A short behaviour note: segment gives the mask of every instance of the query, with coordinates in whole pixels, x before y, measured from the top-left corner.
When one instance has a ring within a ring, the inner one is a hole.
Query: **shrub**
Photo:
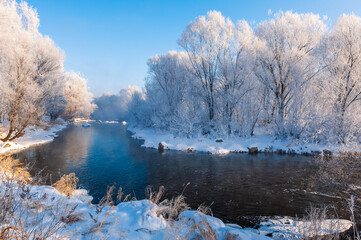
[[[361,223],[361,217],[360,213],[361,209],[361,153],[343,152],[342,153],[330,155],[324,155],[324,156],[315,158],[315,162],[318,167],[318,171],[311,179],[308,186],[313,190],[315,190],[329,194],[334,194],[343,200],[343,206],[337,209],[339,212],[348,214],[346,215],[351,215],[351,221],[353,222],[354,234],[354,239],[360,239],[357,228]]]
[[[67,175],[63,175],[56,183],[55,182],[52,186],[58,190],[61,193],[67,196],[71,197],[74,190],[76,190],[79,179],[75,176],[75,173],[71,173]]]
[[[20,163],[18,159],[14,159],[9,156],[0,156],[0,171],[5,181],[14,181],[24,183],[28,183],[31,181],[30,174],[28,170],[28,167],[21,163]]]

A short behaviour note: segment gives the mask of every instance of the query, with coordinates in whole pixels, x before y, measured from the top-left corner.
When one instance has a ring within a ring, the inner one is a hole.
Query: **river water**
[[[87,189],[94,198],[94,204],[105,194],[107,186],[115,184],[122,187],[125,193],[130,193],[138,199],[145,198],[145,188],[152,185],[155,190],[160,186],[164,186],[166,190],[165,197],[170,198],[183,192],[187,202],[193,209],[202,204],[211,207],[213,214],[224,221],[247,225],[260,216],[301,216],[310,205],[316,205],[333,203],[335,199],[330,198],[305,192],[304,184],[313,175],[317,173],[310,157],[294,155],[263,154],[253,155],[246,154],[210,155],[206,153],[190,153],[175,151],[167,151],[161,154],[155,149],[149,149],[141,147],[141,141],[131,138],[131,133],[122,124],[108,124],[92,123],[91,127],[87,128],[71,125],[63,131],[58,133],[58,137],[53,142],[29,148],[17,154],[21,161],[32,161],[35,165],[35,169],[41,169],[50,174],[49,183],[57,180],[61,174],[75,172],[79,180],[80,187]]]

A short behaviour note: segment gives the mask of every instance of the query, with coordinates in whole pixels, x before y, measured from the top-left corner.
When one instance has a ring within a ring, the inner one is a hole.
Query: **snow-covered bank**
[[[74,118],[73,117],[72,122],[77,123],[85,123],[94,122],[96,121],[88,118]]]
[[[245,229],[235,224],[225,224],[220,219],[195,211],[183,211],[176,220],[170,221],[165,219],[161,213],[163,208],[147,200],[123,202],[115,206],[90,204],[91,198],[85,190],[74,190],[72,197],[64,196],[51,186],[34,186],[28,185],[28,191],[20,190],[16,192],[16,198],[29,200],[23,196],[31,196],[31,204],[35,203],[39,205],[42,210],[42,218],[38,219],[36,224],[30,221],[28,227],[32,229],[47,225],[47,221],[59,221],[60,227],[58,231],[48,239],[115,239],[144,240],[181,239],[198,239],[204,235],[217,237],[213,239],[226,239],[261,240],[272,239],[264,235],[271,235],[276,238],[283,237],[295,239],[299,237],[321,235],[345,231],[351,227],[351,222],[347,220],[322,220],[318,229],[309,222],[295,221],[289,219],[273,220],[262,223],[260,229]],[[4,182],[0,182],[1,190],[7,187]],[[53,214],[56,209],[57,215]],[[0,225],[0,229],[4,227]]]
[[[72,197],[68,197],[58,192],[55,188],[48,186],[37,186],[27,185],[28,190],[24,193],[21,187],[15,193],[15,197],[21,205],[32,204],[36,204],[41,210],[41,218],[37,218],[36,223],[31,220],[33,216],[24,216],[27,214],[36,214],[30,211],[17,212],[14,214],[20,214],[25,219],[30,219],[24,232],[34,229],[39,231],[52,222],[60,222],[56,224],[59,228],[49,239],[114,239],[145,240],[150,239],[154,240],[171,239],[193,239],[194,235],[199,233],[195,229],[203,225],[211,228],[210,230],[220,239],[225,239],[227,234],[244,239],[270,239],[239,227],[227,226],[219,219],[194,211],[185,211],[181,213],[178,220],[174,221],[168,221],[159,213],[163,210],[160,207],[148,200],[144,200],[123,202],[116,206],[100,205],[96,205],[90,204],[91,198],[85,190],[75,190]],[[9,185],[8,182],[0,182],[0,189],[4,190]],[[22,206],[18,206],[17,211],[23,210]],[[12,189],[16,189],[17,185],[13,184]],[[0,229],[7,227],[0,225]],[[24,196],[30,196],[26,199]]]
[[[258,229],[259,233],[263,235],[268,235],[272,234],[272,237],[276,239],[304,239],[304,237],[310,238],[316,236],[323,236],[332,234],[341,233],[346,231],[352,227],[352,222],[348,220],[340,219],[329,219],[310,221],[295,221],[289,218],[283,218],[281,219],[269,220],[261,223]]]
[[[323,145],[311,143],[303,143],[296,140],[278,139],[273,136],[261,133],[257,133],[253,136],[248,138],[242,137],[216,138],[210,138],[202,136],[195,138],[177,137],[172,134],[152,129],[143,129],[131,127],[127,127],[133,134],[131,137],[144,140],[143,147],[157,148],[160,142],[164,145],[165,149],[185,151],[195,151],[208,152],[214,154],[227,154],[232,152],[241,153],[249,152],[252,147],[255,151],[262,152],[271,152],[297,154],[313,154],[315,155],[322,154],[324,150],[333,152],[348,151],[360,151],[358,146]]]
[[[59,124],[55,124],[51,126],[48,130],[40,129],[33,126],[28,127],[25,131],[25,135],[13,141],[9,142],[0,142],[0,155],[5,153],[12,152],[16,152],[27,148],[34,145],[41,144],[51,141],[57,136],[56,133],[66,128],[67,124],[67,123],[63,121],[59,122]]]

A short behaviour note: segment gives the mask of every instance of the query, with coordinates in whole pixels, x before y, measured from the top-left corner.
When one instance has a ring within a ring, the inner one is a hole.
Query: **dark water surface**
[[[305,193],[303,183],[312,175],[316,173],[310,157],[269,154],[250,155],[246,154],[232,154],[221,156],[204,153],[188,153],[176,151],[167,151],[161,155],[157,150],[142,148],[140,141],[130,138],[131,134],[122,124],[105,124],[93,123],[91,128],[84,128],[80,126],[71,126],[57,134],[60,136],[50,143],[29,148],[17,155],[23,161],[35,161],[35,166],[52,174],[52,182],[59,178],[59,174],[75,172],[80,179],[79,184],[82,188],[88,189],[95,203],[104,195],[107,187],[114,184],[121,186],[126,193],[131,193],[139,199],[145,198],[145,188],[150,185],[156,189],[160,186],[166,186],[166,197],[170,198],[179,194],[184,190],[186,202],[195,208],[201,204],[210,205],[214,215],[228,222],[243,224],[246,217],[259,216],[301,216],[311,204],[331,203],[335,199]]]

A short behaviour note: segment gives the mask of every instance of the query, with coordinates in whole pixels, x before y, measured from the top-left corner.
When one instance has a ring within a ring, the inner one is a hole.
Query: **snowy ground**
[[[279,239],[283,237],[295,239],[302,236],[313,236],[320,233],[323,235],[338,231],[343,232],[351,227],[351,222],[346,220],[325,220],[320,222],[320,227],[316,229],[315,226],[311,228],[316,230],[309,231],[311,224],[310,222],[293,221],[289,219],[273,220],[262,223],[260,229],[243,229],[239,226],[234,224],[224,224],[221,220],[201,213],[196,211],[186,211],[182,212],[177,221],[167,221],[159,212],[163,210],[158,206],[148,200],[143,200],[123,202],[115,206],[104,206],[94,205],[89,203],[92,198],[88,195],[86,190],[75,190],[72,197],[68,197],[61,194],[54,188],[49,186],[29,186],[30,192],[26,194],[35,198],[35,202],[41,198],[41,207],[46,212],[42,214],[43,218],[39,221],[48,221],[54,217],[49,215],[56,210],[59,218],[63,220],[61,231],[52,237],[64,239],[114,239],[145,240],[150,239],[154,240],[171,239],[193,239],[199,231],[194,229],[198,226],[202,226],[210,229],[217,235],[218,239],[228,239],[225,237],[231,235],[237,239],[249,240],[253,239],[262,240],[271,239],[265,234],[273,234],[272,236]],[[43,226],[44,222],[37,222],[36,226]],[[0,188],[4,187],[0,182]],[[68,212],[67,210],[76,208]],[[21,190],[18,195],[21,196]]]
[[[352,146],[321,145],[317,144],[297,142],[296,140],[278,139],[270,135],[264,134],[260,131],[256,132],[254,136],[247,138],[236,137],[222,138],[215,138],[200,137],[196,138],[176,137],[172,134],[159,131],[152,129],[142,129],[131,127],[127,127],[133,134],[133,138],[144,139],[143,147],[157,148],[160,142],[164,145],[166,150],[167,149],[186,151],[197,151],[208,152],[214,154],[227,154],[231,152],[249,152],[250,147],[251,148],[257,147],[258,151],[263,152],[279,152],[301,154],[321,154],[324,149],[334,152],[338,152],[344,150],[359,150],[359,148]]]
[[[41,144],[51,141],[57,136],[56,133],[62,130],[66,127],[66,122],[60,120],[59,124],[53,125],[47,130],[39,129],[33,126],[28,127],[25,131],[25,135],[11,142],[4,142],[4,143],[0,141],[0,155],[5,154],[3,153],[14,152],[19,151],[34,145]]]
[[[273,220],[269,220],[261,223],[258,229],[259,233],[263,235],[272,234],[272,237],[278,239],[302,239],[305,237],[321,236],[343,232],[351,228],[352,226],[352,222],[348,220],[340,219],[331,219],[308,221],[295,221],[289,218],[283,218],[281,219]]]
[[[74,118],[73,117],[72,122],[77,123],[85,123],[94,122],[96,121],[88,118]]]
[[[5,225],[0,225],[0,231],[14,224],[19,227],[18,219],[22,220],[21,224],[26,230],[21,232],[46,232],[49,226],[56,226],[57,230],[52,234],[47,237],[47,239],[121,239],[138,240],[187,239],[195,239],[197,232],[197,227],[202,226],[210,230],[210,233],[215,234],[218,239],[226,239],[226,235],[231,235],[246,240],[250,239],[265,240],[270,238],[257,234],[250,230],[245,230],[238,226],[227,226],[219,219],[194,211],[185,211],[180,214],[178,219],[173,221],[166,220],[160,213],[163,208],[147,200],[123,202],[115,206],[103,205],[95,205],[91,204],[92,197],[88,195],[87,191],[79,189],[73,191],[73,196],[69,197],[61,194],[58,190],[50,186],[38,186],[28,185],[25,187],[19,185],[13,181],[0,181],[0,192],[10,192],[5,189],[11,189],[11,193],[17,200],[11,202],[15,207]],[[13,234],[17,234],[16,230]]]

